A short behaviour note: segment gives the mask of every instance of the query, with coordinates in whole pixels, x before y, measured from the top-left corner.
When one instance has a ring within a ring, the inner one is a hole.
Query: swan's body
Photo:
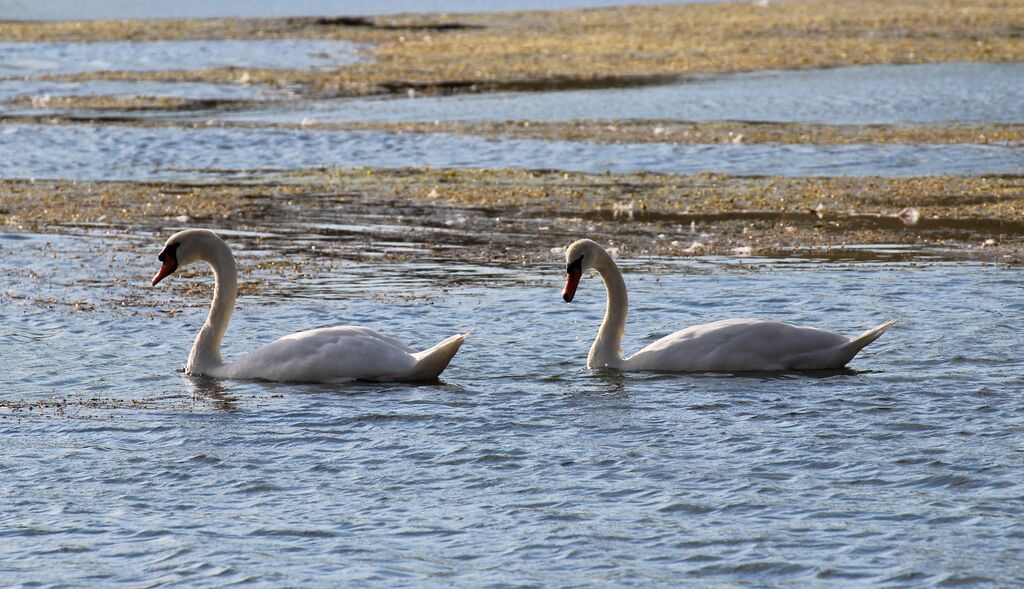
[[[566,252],[567,280],[563,296],[567,303],[572,300],[583,272],[592,268],[600,274],[606,285],[608,297],[605,316],[589,354],[587,364],[588,368],[611,368],[628,371],[666,371],[670,372],[713,371],[731,372],[818,369],[842,368],[864,347],[876,339],[896,321],[888,321],[852,339],[840,334],[816,328],[802,327],[761,319],[729,319],[691,327],[665,336],[629,357],[623,357],[621,343],[624,333],[628,304],[625,284],[620,270],[607,252],[592,240],[580,240],[570,245]]]
[[[170,237],[159,257],[163,265],[153,280],[154,285],[180,267],[199,261],[206,261],[213,270],[216,282],[214,297],[207,320],[197,336],[186,365],[186,373],[220,378],[253,379],[286,382],[334,383],[355,380],[390,381],[423,381],[436,379],[459,349],[468,334],[453,336],[420,353],[392,338],[358,326],[340,326],[303,331],[286,336],[262,347],[231,363],[223,363],[220,353],[220,345],[234,307],[237,288],[237,271],[234,257],[226,243],[210,231],[194,229],[180,232]]]

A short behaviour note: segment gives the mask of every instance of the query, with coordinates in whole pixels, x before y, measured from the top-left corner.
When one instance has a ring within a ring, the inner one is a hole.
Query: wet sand
[[[56,96],[44,98],[20,97],[7,103],[21,107],[82,110],[73,114],[63,112],[34,114],[30,112],[0,116],[0,123],[35,123],[58,124],[90,123],[140,127],[233,128],[295,128],[331,131],[379,131],[391,133],[445,133],[507,139],[585,141],[613,144],[796,144],[819,145],[888,144],[1024,144],[1024,124],[829,125],[825,124],[728,121],[698,122],[666,120],[482,121],[391,122],[375,121],[333,123],[308,120],[301,123],[230,121],[212,119],[202,122],[133,118],[134,113],[158,112],[169,114],[216,110],[220,112],[251,107],[255,101],[224,99],[194,99],[171,97]]]
[[[109,231],[115,234],[162,234],[172,227],[192,225],[304,235],[338,225],[395,225],[389,229],[364,229],[331,251],[338,257],[357,256],[381,235],[429,233],[441,257],[488,263],[511,256],[513,263],[549,262],[551,249],[583,234],[614,242],[631,255],[761,254],[782,256],[795,251],[831,251],[849,246],[894,243],[941,250],[944,257],[1019,262],[1024,182],[1020,176],[885,178],[750,178],[719,175],[591,174],[517,170],[331,169],[284,174],[252,172],[245,181],[140,183],[0,180],[0,223],[15,231]],[[365,63],[320,71],[223,68],[191,71],[103,71],[48,76],[60,80],[127,79],[263,84],[314,97],[602,87],[659,83],[693,73],[958,61],[1019,61],[1024,59],[1024,4],[1002,0],[893,2],[828,0],[633,7],[539,12],[317,19],[313,18],[0,23],[0,40],[25,42],[190,39],[336,39],[367,43]],[[794,143],[817,144],[898,143],[1021,143],[1023,125],[843,125],[633,120],[555,122],[310,123],[302,127],[457,133],[502,137],[624,143]],[[19,107],[81,109],[86,113],[6,117],[5,122],[36,120],[68,125],[91,120],[129,125],[192,125],[196,123],[137,119],[133,113],[159,114],[249,107],[256,101],[159,97],[62,96],[14,99]],[[381,246],[374,254],[397,262],[404,256]],[[211,123],[245,127],[250,123]]]
[[[569,121],[442,121],[427,123],[358,122],[333,125],[308,124],[305,126],[356,130],[372,130],[402,133],[452,133],[511,139],[564,140],[630,144],[653,143],[691,144],[755,144],[772,143],[795,144],[852,144],[875,143],[955,144],[1024,143],[1024,125],[1005,124],[999,125],[840,125],[730,121],[704,122],[642,120],[577,120]]]
[[[278,272],[300,271],[306,259],[374,259],[380,262],[405,262],[410,254],[394,242],[413,241],[435,260],[479,264],[550,264],[552,250],[584,235],[612,243],[628,256],[747,255],[852,255],[846,248],[882,244],[909,244],[917,248],[903,257],[987,260],[1018,264],[1024,259],[1024,177],[835,178],[756,178],[716,175],[584,174],[555,171],[396,169],[331,169],[283,174],[260,174],[247,181],[213,183],[20,181],[0,181],[0,222],[10,230],[55,233],[100,231],[116,235],[164,235],[181,226],[206,226],[269,236],[248,238],[253,247],[266,248],[260,269]],[[152,242],[127,239],[125,247],[153,249]],[[319,247],[305,245],[313,234],[324,241]]]
[[[186,39],[336,39],[371,43],[365,63],[319,72],[228,68],[178,72],[97,72],[52,76],[56,79],[135,79],[219,82],[243,81],[281,87],[300,87],[313,96],[346,96],[389,93],[542,90],[658,83],[696,72],[741,72],[758,70],[961,61],[1018,61],[1024,58],[1024,4],[1007,0],[889,2],[829,0],[811,3],[796,0],[779,2],[649,6],[537,12],[448,15],[402,15],[393,17],[177,20],[69,22],[7,22],[0,24],[0,41],[74,41]]]
[[[143,96],[125,97],[78,95],[61,96],[34,96],[20,96],[5,102],[12,107],[43,109],[83,109],[100,113],[108,111],[119,112],[185,112],[218,108],[229,108],[234,105],[250,105],[252,101],[224,99],[195,99],[167,96]],[[19,117],[0,117],[0,121],[15,121],[33,118],[21,116]],[[53,121],[55,117],[46,117]],[[89,121],[97,121],[94,117]]]

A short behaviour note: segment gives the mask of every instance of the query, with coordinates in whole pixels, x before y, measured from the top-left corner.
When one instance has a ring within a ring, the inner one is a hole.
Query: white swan
[[[303,331],[286,336],[256,350],[236,361],[224,364],[219,349],[236,301],[237,273],[235,259],[226,243],[210,230],[192,229],[176,233],[168,239],[158,257],[163,264],[151,282],[154,286],[177,269],[203,260],[211,266],[215,277],[215,291],[208,317],[195,340],[186,365],[186,373],[220,378],[257,379],[270,381],[332,383],[356,380],[385,381],[427,381],[436,379],[447,366],[469,333],[451,337],[426,350],[418,352],[398,341],[363,327],[341,326]]]
[[[895,320],[888,321],[852,339],[833,332],[760,319],[729,319],[692,327],[667,335],[628,358],[624,358],[621,348],[627,313],[627,294],[622,274],[609,254],[598,244],[588,239],[573,242],[566,251],[567,275],[563,298],[567,303],[572,301],[583,272],[592,268],[602,276],[607,290],[607,306],[604,318],[588,356],[587,368],[612,368],[626,371],[715,372],[767,371],[842,368],[864,347],[879,337]]]

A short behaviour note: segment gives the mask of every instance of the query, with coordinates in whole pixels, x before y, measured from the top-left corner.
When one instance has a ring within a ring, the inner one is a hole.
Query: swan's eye
[[[582,273],[583,254],[573,261],[567,264],[566,269],[567,274],[573,274],[573,271]]]
[[[161,262],[164,262],[168,257],[172,259],[176,260],[176,252],[180,244],[176,243],[167,245],[159,254],[157,259]]]

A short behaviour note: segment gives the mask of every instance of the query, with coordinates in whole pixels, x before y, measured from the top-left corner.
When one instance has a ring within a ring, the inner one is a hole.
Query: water
[[[696,76],[677,84],[624,88],[539,92],[479,94],[395,99],[372,99],[312,102],[298,109],[228,114],[233,119],[296,122],[308,116],[323,121],[385,120],[389,121],[496,120],[648,119],[701,121],[732,120],[845,124],[974,123],[1024,123],[1024,63],[955,63],[856,67]]]
[[[708,222],[730,218],[791,226],[818,222],[812,214],[647,215],[637,224],[602,210],[551,223],[552,211],[384,203],[340,200],[275,216],[229,220],[236,230],[221,230],[239,255],[244,289],[223,349],[228,360],[294,330],[346,323],[369,325],[421,348],[467,328],[476,330],[438,384],[306,386],[192,378],[180,371],[209,303],[209,276],[179,276],[149,288],[159,246],[180,220],[144,218],[125,226],[69,222],[50,229],[64,235],[0,231],[0,496],[0,580],[10,585],[349,586],[1019,586],[1024,584],[1024,405],[1019,317],[1024,309],[1022,268],[947,262],[945,252],[912,245],[875,244],[778,257],[636,258],[621,259],[633,304],[624,347],[629,352],[686,325],[736,316],[763,316],[855,334],[894,316],[900,322],[843,370],[808,374],[670,375],[592,372],[582,367],[605,304],[599,280],[586,277],[572,306],[560,301],[563,264],[558,250],[581,232],[634,244],[692,236]],[[0,45],[0,100],[29,96],[161,96],[216,101],[202,112],[104,112],[108,115],[167,119],[168,125],[0,124],[0,177],[201,181],[321,166],[537,167],[600,172],[607,170],[802,175],[889,175],[1022,173],[1022,148],[1002,145],[601,145],[293,128],[301,121],[628,118],[876,123],[1024,123],[1021,64],[956,64],[708,76],[664,87],[389,100],[310,101],[257,86],[126,81],[51,82],[23,77],[50,73],[218,67],[328,68],[358,60],[358,46],[296,41]],[[438,9],[439,3],[293,2],[0,2],[1,18],[130,18],[148,16],[339,14]],[[907,228],[896,217],[851,215],[829,221],[848,230],[898,226],[893,235],[965,249],[990,235],[1015,244],[1019,222],[928,219]],[[47,107],[5,105],[4,114],[94,116],[96,111]],[[513,6],[505,1],[442,3],[446,10],[497,10]],[[516,8],[600,5],[604,0],[527,1]],[[219,127],[229,117],[254,126]]]
[[[281,69],[323,69],[348,65],[361,61],[360,44],[342,41],[283,39],[279,40],[199,40],[121,41],[78,43],[26,43],[0,42],[0,76],[6,77],[110,71],[159,71],[192,70],[227,67]]]
[[[215,174],[247,170],[296,169],[320,166],[538,168],[594,172],[647,171],[681,173],[716,172],[740,175],[821,176],[852,175],[910,176],[944,174],[995,174],[1024,172],[1024,151],[1020,147],[999,145],[738,145],[602,144],[564,141],[504,140],[445,134],[400,134],[312,130],[267,127],[247,128],[128,127],[115,125],[55,125],[9,124],[0,127],[0,176],[8,178],[123,179],[191,177],[204,172]]]
[[[177,371],[205,314],[206,293],[144,286],[157,261],[126,254],[110,238],[19,235],[0,239],[5,281],[0,292],[6,402],[62,399],[62,407],[3,409],[0,432],[6,442],[0,491],[8,507],[0,517],[6,538],[3,577],[25,584],[85,581],[94,584],[442,586],[525,585],[941,585],[1015,586],[1021,584],[1024,493],[1024,402],[1020,399],[1022,270],[983,265],[878,263],[832,264],[815,261],[711,258],[675,262],[623,260],[633,305],[624,348],[631,351],[679,326],[731,316],[762,315],[854,333],[894,316],[901,322],[853,362],[849,371],[804,375],[658,375],[591,372],[581,368],[605,303],[598,279],[586,277],[572,306],[559,300],[562,273],[555,253],[547,265],[514,269],[515,280],[483,280],[439,292],[397,265],[375,265],[384,286],[305,296],[306,281],[288,283],[272,296],[243,296],[225,343],[228,358],[294,329],[344,322],[362,323],[422,346],[470,326],[476,330],[438,385],[301,386],[190,379]],[[42,305],[21,297],[44,294]]]
[[[146,96],[203,100],[265,100],[288,96],[287,92],[255,84],[223,84],[188,82],[171,82],[136,80],[120,80],[116,81],[94,80],[74,82],[18,79],[14,80],[0,80],[0,111],[12,111],[11,106],[1,102],[24,97],[36,98],[40,106],[45,106],[45,97],[88,96],[131,97]],[[38,114],[41,110],[37,107],[23,112]]]
[[[546,10],[621,5],[621,0],[395,0],[385,3],[372,0],[292,0],[286,3],[255,0],[224,0],[214,3],[197,0],[180,0],[174,3],[157,0],[53,0],[43,3],[26,0],[0,0],[0,18],[19,20],[102,20],[106,19],[264,17],[373,15],[403,13],[444,12],[483,12],[521,10]],[[722,0],[633,0],[630,4],[695,3],[708,3]]]

